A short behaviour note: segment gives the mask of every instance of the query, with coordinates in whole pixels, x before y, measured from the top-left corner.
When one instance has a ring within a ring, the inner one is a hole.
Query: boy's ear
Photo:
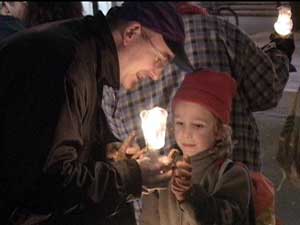
[[[225,136],[225,128],[223,124],[219,125],[217,125],[216,128],[216,140],[224,140]]]
[[[123,29],[122,34],[122,41],[124,46],[128,46],[129,45],[135,41],[141,36],[142,32],[142,25],[140,23],[136,22],[131,22]]]

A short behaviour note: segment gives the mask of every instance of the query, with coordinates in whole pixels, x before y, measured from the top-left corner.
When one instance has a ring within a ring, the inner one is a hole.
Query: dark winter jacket
[[[51,23],[31,28],[1,43],[0,48],[0,147],[1,151],[0,164],[0,209],[2,216],[0,224],[5,224],[7,218],[17,206],[23,211],[41,215],[50,215],[50,221],[42,224],[78,224],[82,225],[107,224],[107,219],[121,207],[127,200],[141,196],[141,172],[135,160],[127,160],[116,162],[112,164],[105,160],[105,145],[108,141],[109,132],[104,115],[101,109],[102,91],[103,85],[107,85],[115,89],[119,89],[119,67],[117,51],[111,32],[103,14],[99,15]]]
[[[0,42],[11,35],[15,33],[24,29],[25,28],[21,21],[14,17],[10,16],[0,15]]]

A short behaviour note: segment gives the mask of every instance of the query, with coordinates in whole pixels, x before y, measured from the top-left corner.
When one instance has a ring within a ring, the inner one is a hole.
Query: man
[[[110,163],[105,158],[105,147],[107,142],[111,141],[101,106],[103,84],[117,90],[121,84],[124,89],[130,90],[147,77],[154,80],[159,79],[165,66],[174,59],[182,66],[189,65],[183,47],[185,34],[182,20],[173,7],[166,3],[148,3],[127,2],[122,5],[115,14],[119,19],[110,18],[109,22],[100,11],[98,15],[51,23],[29,29],[1,43],[0,48],[0,122],[1,126],[0,141],[1,156],[0,161],[0,194],[1,224],[103,224],[109,223],[109,219],[124,203],[141,195],[142,185],[148,188],[159,187],[170,179],[172,172],[168,163],[148,157],[137,160],[131,159]],[[155,21],[151,18],[161,18]]]
[[[245,163],[251,169],[256,171],[261,169],[262,164],[258,129],[252,113],[258,111],[265,110],[276,106],[281,96],[289,75],[289,60],[294,50],[293,39],[284,39],[277,36],[263,51],[257,47],[250,37],[237,27],[214,16],[198,15],[204,10],[199,10],[191,8],[183,7],[184,12],[189,13],[183,16],[186,34],[185,50],[187,50],[188,56],[194,68],[209,68],[216,71],[225,72],[231,74],[238,84],[238,94],[234,101],[232,116],[233,140],[236,142],[233,150],[233,159]],[[129,133],[136,130],[139,135],[138,142],[143,145],[143,136],[140,127],[139,111],[157,106],[165,108],[170,112],[170,102],[186,73],[182,72],[174,65],[170,65],[166,70],[161,80],[155,83],[149,80],[143,81],[135,91],[129,93],[122,89],[118,92],[118,97],[114,99],[111,96],[111,90],[105,87],[103,101],[103,108],[113,133],[121,140],[128,136]],[[170,123],[172,118],[169,116],[165,149],[169,149],[175,143],[170,131],[172,130]]]
[[[24,25],[21,21],[21,18],[17,17],[19,16],[21,17],[25,11],[25,3],[23,2],[0,2],[0,41],[14,33],[24,29]]]

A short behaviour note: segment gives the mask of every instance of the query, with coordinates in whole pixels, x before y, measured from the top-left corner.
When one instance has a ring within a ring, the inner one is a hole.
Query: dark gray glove
[[[142,180],[142,185],[147,189],[165,188],[167,187],[172,175],[172,160],[170,157],[166,156],[161,156],[156,152],[149,152],[143,157],[137,160],[141,170]]]
[[[280,36],[280,35],[275,32],[274,32],[270,35],[269,39],[270,37],[271,44],[273,41],[276,45],[276,48],[280,50],[287,55],[288,58],[290,63],[291,63],[292,57],[293,54],[295,49],[295,45],[294,40],[293,33],[285,37]]]

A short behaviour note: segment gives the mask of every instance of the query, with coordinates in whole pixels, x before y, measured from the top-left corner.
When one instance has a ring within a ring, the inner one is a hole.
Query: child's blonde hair
[[[216,151],[216,154],[221,155],[225,157],[230,157],[232,154],[233,143],[232,140],[232,129],[229,125],[224,123],[219,119],[215,117],[217,119],[216,128],[216,132],[220,133],[221,134],[219,139],[216,140],[215,147],[211,150]]]

